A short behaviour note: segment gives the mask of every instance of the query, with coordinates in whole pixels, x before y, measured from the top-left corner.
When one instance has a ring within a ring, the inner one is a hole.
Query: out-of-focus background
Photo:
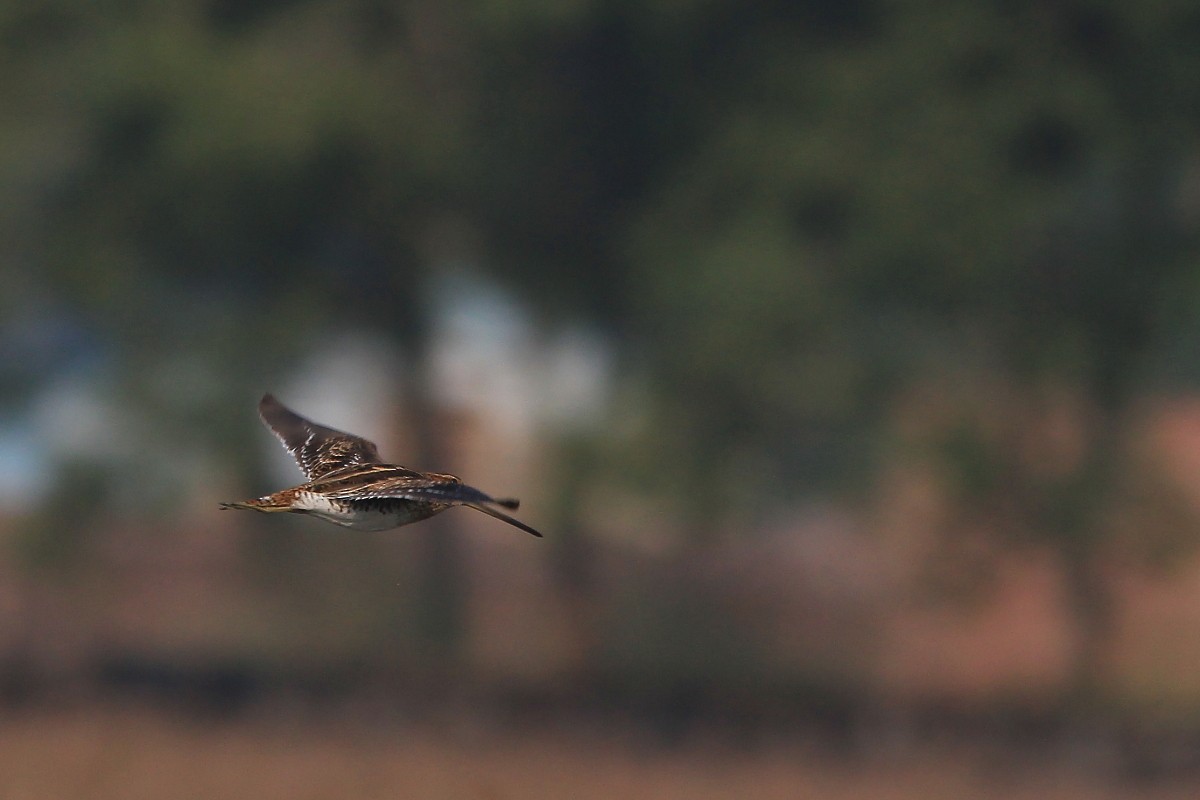
[[[300,797],[1196,797],[1200,782],[1200,12],[1194,2],[616,2],[612,0],[198,0],[79,2],[40,0],[0,5],[0,773],[0,795],[25,798]],[[318,421],[377,440],[386,458],[524,499],[520,517],[547,533],[542,541],[463,509],[393,533],[357,534],[301,517],[218,511],[217,504],[297,484],[301,475],[254,414],[264,390]]]

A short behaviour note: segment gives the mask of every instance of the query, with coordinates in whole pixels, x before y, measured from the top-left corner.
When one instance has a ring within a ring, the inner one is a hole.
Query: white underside
[[[383,531],[397,527],[411,520],[411,516],[399,513],[386,513],[375,511],[363,511],[347,507],[320,495],[305,492],[298,496],[293,508],[301,510],[310,515],[335,524],[361,531]]]

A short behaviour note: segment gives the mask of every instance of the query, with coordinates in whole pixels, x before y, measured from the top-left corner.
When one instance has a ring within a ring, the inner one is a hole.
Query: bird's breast
[[[389,498],[345,499],[328,497],[318,493],[303,491],[297,494],[292,507],[294,511],[309,514],[330,522],[359,531],[383,531],[424,519],[444,509],[444,505]]]

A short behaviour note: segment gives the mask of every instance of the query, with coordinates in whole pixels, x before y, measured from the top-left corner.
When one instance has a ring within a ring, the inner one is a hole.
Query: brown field
[[[504,798],[641,798],[701,800],[708,798],[795,798],[897,800],[972,800],[976,798],[1059,800],[1136,797],[1151,800],[1200,797],[1200,779],[1146,785],[1104,780],[1079,767],[1016,766],[949,745],[925,748],[918,753],[867,762],[823,757],[811,745],[781,740],[749,751],[713,741],[696,741],[668,748],[617,735],[543,729],[507,735],[495,730],[451,730],[443,726],[349,728],[334,722],[287,722],[278,718],[203,722],[144,709],[105,709],[19,712],[0,723],[0,797],[13,800],[72,798],[138,800],[241,798],[296,800],[326,798],[414,798],[500,800]]]

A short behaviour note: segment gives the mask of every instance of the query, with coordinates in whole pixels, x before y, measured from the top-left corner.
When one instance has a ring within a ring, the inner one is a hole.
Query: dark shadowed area
[[[617,2],[602,0],[42,2],[0,4],[0,741],[0,797],[442,797],[1194,798],[1200,786],[1200,10],[1182,0],[1149,3]],[[389,532],[357,533],[302,516],[218,508],[302,482],[300,471],[255,414],[264,391],[317,422],[376,441],[386,462],[455,475],[494,497],[514,497],[541,540],[466,508]]]

